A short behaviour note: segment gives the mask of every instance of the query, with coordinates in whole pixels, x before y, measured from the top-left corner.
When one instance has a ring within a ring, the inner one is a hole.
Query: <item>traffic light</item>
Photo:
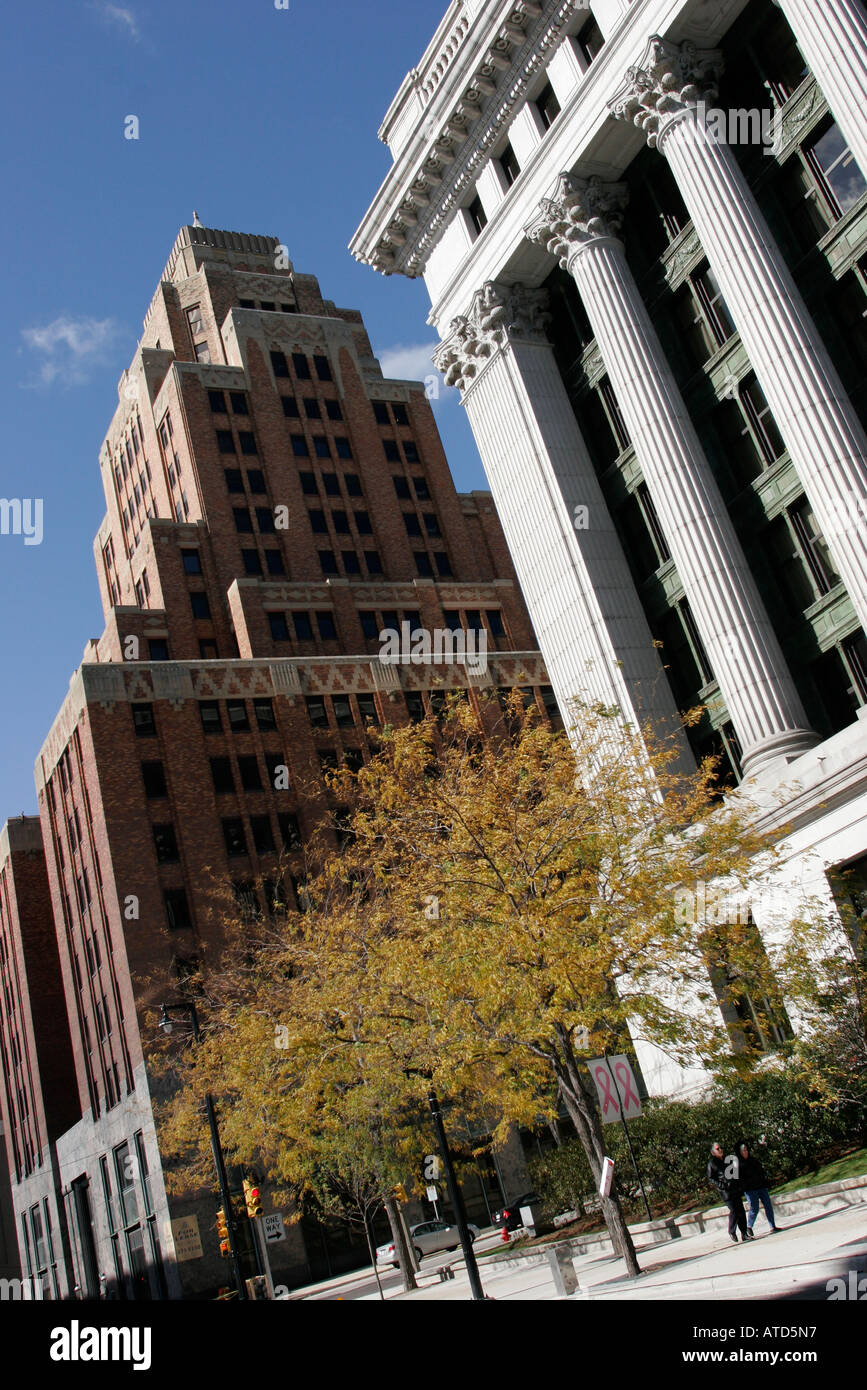
[[[408,1198],[405,1186],[403,1183],[399,1183],[394,1189],[394,1194],[400,1203],[407,1203]]]
[[[249,1179],[244,1179],[243,1186],[247,1215],[251,1219],[256,1219],[262,1216],[263,1210],[259,1188]]]
[[[231,1249],[229,1237],[229,1229],[225,1210],[221,1207],[217,1212],[216,1225],[217,1232],[220,1240],[220,1253],[223,1258],[229,1258],[231,1255]]]

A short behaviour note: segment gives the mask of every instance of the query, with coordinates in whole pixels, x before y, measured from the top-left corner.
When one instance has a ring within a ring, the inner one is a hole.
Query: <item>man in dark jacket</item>
[[[740,1160],[735,1156],[724,1156],[722,1146],[718,1140],[711,1145],[710,1157],[707,1167],[707,1179],[719,1193],[728,1208],[728,1232],[731,1240],[737,1244],[737,1230],[740,1230],[743,1242],[753,1238],[752,1231],[748,1229],[739,1176]]]
[[[768,1182],[762,1162],[750,1152],[747,1142],[743,1141],[738,1144],[736,1152],[739,1162],[739,1175],[741,1187],[749,1200],[748,1229],[752,1233],[758,1214],[760,1201],[763,1207],[769,1223],[771,1233],[776,1233],[779,1228],[776,1226],[774,1212],[768,1188]]]

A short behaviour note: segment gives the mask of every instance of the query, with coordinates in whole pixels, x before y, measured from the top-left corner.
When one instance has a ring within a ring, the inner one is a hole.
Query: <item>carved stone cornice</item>
[[[594,240],[618,237],[622,226],[623,216],[628,199],[628,186],[624,183],[606,182],[597,177],[582,179],[564,172],[559,178],[554,197],[542,199],[534,215],[523,230],[529,241],[543,246],[566,270],[576,252]]]
[[[455,318],[450,325],[450,335],[433,353],[434,364],[444,377],[447,384],[465,392],[486,364],[496,353],[516,340],[548,344],[546,329],[551,317],[548,307],[547,291],[532,289],[521,284],[508,287],[489,281],[475,295],[468,315]]]
[[[628,69],[624,84],[609,104],[609,109],[616,118],[631,122],[643,129],[651,147],[656,146],[664,129],[676,119],[696,111],[700,103],[713,104],[718,96],[718,85],[724,62],[721,50],[701,50],[691,41],[675,44],[654,34],[649,40],[641,64]]]

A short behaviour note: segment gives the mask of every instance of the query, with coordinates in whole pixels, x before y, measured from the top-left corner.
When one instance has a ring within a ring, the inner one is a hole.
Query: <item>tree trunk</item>
[[[605,1149],[602,1125],[594,1102],[588,1098],[580,1071],[568,1038],[562,1036],[560,1040],[564,1063],[558,1070],[559,1090],[583,1147],[598,1187],[600,1182]],[[611,1197],[602,1198],[602,1213],[616,1254],[623,1258],[628,1273],[632,1278],[641,1273],[632,1239],[622,1209],[616,1185],[612,1185]]]
[[[376,1250],[372,1240],[367,1211],[363,1209],[362,1216],[365,1234],[369,1252],[371,1257],[373,1270],[377,1284],[381,1300],[386,1300],[378,1270],[376,1255]]]
[[[415,1276],[416,1267],[413,1255],[409,1248],[405,1236],[403,1223],[399,1213],[397,1201],[391,1194],[384,1198],[384,1204],[401,1269],[403,1280],[404,1292],[417,1288],[417,1284]]]

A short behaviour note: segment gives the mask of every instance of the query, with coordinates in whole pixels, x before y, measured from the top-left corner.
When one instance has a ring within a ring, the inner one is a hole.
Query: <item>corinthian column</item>
[[[643,127],[650,144],[665,153],[734,321],[833,558],[863,627],[867,628],[867,528],[855,521],[867,506],[867,437],[752,193],[729,147],[719,142],[700,113],[714,104],[723,59],[716,50],[701,51],[688,43],[678,46],[653,36],[641,66],[629,70],[625,84],[610,106],[614,115]]]
[[[435,353],[435,362],[448,384],[460,389],[515,567],[560,707],[567,721],[575,701],[619,707],[628,721],[679,728],[678,715],[646,619],[545,332],[549,317],[545,292],[488,283],[475,295],[468,315],[452,321],[450,335]],[[691,761],[687,743],[682,740],[684,765]]]
[[[824,95],[850,150],[867,179],[867,35],[867,15],[859,0],[775,0],[787,19],[807,63]]]
[[[745,771],[752,773],[780,758],[793,759],[816,742],[726,508],[617,237],[626,200],[626,186],[562,175],[554,198],[543,200],[524,234],[546,248],[575,279],[675,563],[741,744]]]

